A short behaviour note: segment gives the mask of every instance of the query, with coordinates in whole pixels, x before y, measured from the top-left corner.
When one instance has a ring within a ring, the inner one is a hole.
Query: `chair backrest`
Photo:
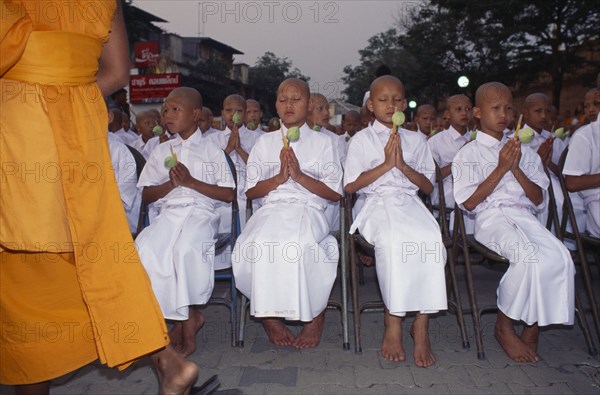
[[[231,231],[232,239],[231,244],[232,246],[236,243],[237,238],[241,232],[241,229],[239,217],[239,206],[237,200],[237,174],[234,162],[228,154],[224,151],[223,151],[234,180],[235,186],[234,193],[235,191],[235,196],[232,202],[232,208]]]
[[[132,154],[134,158],[136,165],[136,171],[138,181],[146,161],[143,155],[136,149],[126,144],[126,146]]]
[[[438,188],[438,200],[439,222],[441,229],[443,239],[450,239],[449,223],[447,215],[448,215],[448,209],[446,206],[445,196],[445,192],[443,184],[443,179],[442,175],[441,170],[437,164],[435,164],[436,179],[436,183]]]

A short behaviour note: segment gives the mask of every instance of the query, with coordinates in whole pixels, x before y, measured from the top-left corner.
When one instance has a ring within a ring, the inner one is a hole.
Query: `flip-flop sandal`
[[[207,380],[201,385],[192,387],[190,391],[190,395],[209,395],[215,392],[219,388],[221,384],[218,378],[218,375],[214,375]]]

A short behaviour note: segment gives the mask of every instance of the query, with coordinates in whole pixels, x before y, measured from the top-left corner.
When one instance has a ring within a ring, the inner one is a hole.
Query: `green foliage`
[[[581,50],[599,38],[600,15],[597,0],[488,0],[484,2],[470,2],[455,0],[431,0],[398,23],[398,30],[392,29],[372,37],[367,47],[360,51],[360,64],[354,67],[345,66],[343,79],[348,87],[344,92],[352,103],[359,104],[378,64],[384,63],[405,83],[408,96],[416,99],[420,103],[429,102],[433,104],[446,95],[457,93],[459,89],[456,84],[457,77],[465,73],[471,81],[470,89],[475,89],[479,84],[491,80],[498,80],[510,85],[517,84],[523,87],[536,80],[543,73],[550,74],[553,82],[553,101],[557,107],[564,74],[577,72],[583,67],[593,70],[600,65],[597,61],[586,61],[581,55]]]
[[[267,51],[259,58],[254,66],[249,68],[249,83],[255,87],[256,91],[256,98],[261,104],[264,110],[265,117],[269,118],[276,115],[275,104],[277,88],[284,79],[292,77],[298,78],[308,82],[310,78],[305,76],[296,68],[292,68],[292,63],[287,57],[281,58],[277,57],[274,53]]]

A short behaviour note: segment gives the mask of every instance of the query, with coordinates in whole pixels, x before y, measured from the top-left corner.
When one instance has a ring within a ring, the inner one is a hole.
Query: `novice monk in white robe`
[[[363,237],[375,246],[375,262],[381,292],[385,306],[385,330],[381,351],[384,358],[393,361],[403,361],[405,357],[402,341],[402,320],[407,312],[418,312],[411,331],[415,341],[414,359],[417,366],[428,367],[436,362],[430,346],[428,330],[428,314],[447,309],[444,266],[446,262],[446,253],[438,224],[417,195],[419,189],[428,194],[433,190],[435,167],[428,145],[419,134],[399,128],[397,133],[391,133],[393,112],[405,110],[404,87],[400,80],[391,76],[382,76],[371,84],[370,96],[367,105],[376,117],[374,123],[356,134],[351,140],[345,165],[344,185],[346,193],[357,193],[364,196],[364,203],[350,229],[350,234],[358,229]]]
[[[250,314],[261,318],[270,341],[278,345],[290,345],[302,349],[318,345],[323,330],[325,309],[336,275],[339,252],[335,238],[329,235],[330,229],[324,213],[326,205],[341,198],[341,165],[329,137],[310,129],[305,123],[308,109],[309,95],[308,85],[303,81],[291,78],[281,83],[277,93],[276,109],[282,121],[282,130],[262,135],[253,148],[248,161],[246,194],[249,199],[259,199],[261,206],[248,221],[235,246],[233,254],[233,269],[238,289],[250,299]],[[300,127],[299,140],[290,143],[289,148],[284,148],[282,135],[291,127]],[[280,319],[304,322],[304,327],[296,338]]]
[[[173,346],[184,355],[194,353],[196,346],[196,334],[205,322],[201,311],[189,307],[205,304],[211,296],[214,283],[214,247],[220,219],[217,208],[223,202],[231,202],[235,197],[234,189],[235,184],[222,150],[203,137],[197,125],[199,115],[202,110],[202,100],[200,94],[193,88],[177,88],[170,93],[165,102],[164,115],[167,127],[176,137],[159,145],[152,153],[141,174],[138,187],[143,189],[143,199],[146,204],[152,202],[159,215],[137,236],[136,243],[141,260],[150,278],[154,292],[166,319],[178,321],[170,333]],[[165,161],[174,152],[176,156],[176,166]]]
[[[538,154],[527,148],[522,148],[519,141],[508,137],[503,133],[507,122],[507,114],[512,113],[512,95],[506,86],[497,82],[483,84],[477,91],[473,115],[481,121],[481,131],[477,133],[476,140],[464,146],[455,157],[453,171],[455,200],[462,208],[475,214],[475,239],[509,260],[510,266],[500,282],[497,292],[498,316],[495,326],[495,336],[509,357],[518,362],[534,363],[538,362],[537,345],[540,326],[555,324],[572,325],[574,317],[574,267],[569,253],[565,246],[548,231],[537,219],[535,214],[544,207],[544,196],[549,183]],[[513,321],[523,321],[526,325],[520,336],[516,334]]]

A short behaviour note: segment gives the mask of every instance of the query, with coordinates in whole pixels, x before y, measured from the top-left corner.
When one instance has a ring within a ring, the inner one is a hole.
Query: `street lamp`
[[[412,123],[413,120],[413,114],[414,110],[417,106],[417,105],[416,101],[412,100],[410,101],[409,101],[408,105],[411,110],[410,115],[410,119]]]
[[[457,83],[460,88],[464,88],[463,89],[468,87],[470,81],[469,80],[466,76],[463,75],[458,78]]]

